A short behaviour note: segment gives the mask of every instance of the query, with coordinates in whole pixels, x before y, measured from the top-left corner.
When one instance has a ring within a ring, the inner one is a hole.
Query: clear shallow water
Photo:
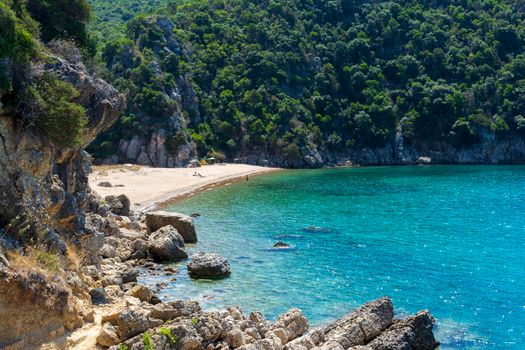
[[[169,210],[203,215],[196,220],[200,243],[190,247],[190,251],[218,252],[228,258],[232,266],[232,277],[221,281],[191,281],[183,264],[179,264],[180,271],[163,291],[162,298],[188,298],[201,300],[205,307],[214,308],[238,304],[246,311],[258,310],[272,318],[292,307],[300,307],[314,325],[336,319],[364,302],[386,295],[392,298],[399,315],[428,308],[437,319],[436,334],[444,349],[522,349],[525,330],[525,166],[433,166],[429,167],[390,167],[289,171],[262,176],[202,193],[172,206]],[[291,244],[295,249],[288,251],[269,250],[277,240]],[[151,276],[144,279],[146,283],[167,282],[169,277]],[[321,230],[304,230],[310,226],[325,228]]]

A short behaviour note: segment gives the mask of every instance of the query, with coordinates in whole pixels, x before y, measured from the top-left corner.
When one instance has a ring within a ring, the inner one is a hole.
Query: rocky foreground
[[[140,302],[137,298],[126,296],[127,307],[103,316],[104,325],[97,339],[98,343],[116,349],[171,349],[194,350],[200,349],[285,350],[301,350],[320,349],[324,350],[369,349],[435,349],[438,345],[432,332],[433,318],[425,311],[401,320],[394,319],[393,303],[387,298],[382,298],[366,304],[344,317],[323,328],[310,329],[308,321],[299,309],[292,309],[279,317],[275,323],[268,321],[258,311],[245,316],[239,307],[231,307],[224,311],[203,312],[198,303],[179,301],[152,305],[144,300]],[[146,292],[137,297],[149,296]]]

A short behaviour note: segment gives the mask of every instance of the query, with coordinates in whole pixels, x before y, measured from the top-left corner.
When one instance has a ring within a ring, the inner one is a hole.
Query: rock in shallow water
[[[288,248],[291,246],[286,243],[280,241],[276,243],[273,246],[273,248]]]
[[[183,214],[167,212],[165,211],[158,211],[156,212],[152,212],[146,213],[146,225],[151,232],[158,230],[163,227],[170,225],[174,227],[183,238],[185,243],[197,243],[197,236],[195,228],[193,221],[191,217]]]
[[[202,252],[192,256],[192,261],[187,265],[189,274],[193,278],[197,279],[202,278],[204,279],[209,278],[213,279],[220,278],[224,278],[230,275],[231,271],[230,264],[225,258],[213,253],[202,253]]]

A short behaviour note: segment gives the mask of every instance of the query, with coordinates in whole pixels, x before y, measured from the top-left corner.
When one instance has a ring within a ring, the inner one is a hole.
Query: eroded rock
[[[184,259],[188,257],[188,255],[184,248],[184,240],[178,232],[173,226],[169,225],[161,228],[151,234],[148,240],[148,249],[155,261],[161,262],[168,261],[176,261]]]
[[[140,300],[145,302],[149,302],[153,296],[153,294],[148,287],[139,284],[135,286],[130,290],[129,290],[127,294],[128,294],[139,299]]]
[[[105,196],[105,200],[109,206],[111,211],[117,215],[126,216],[130,215],[130,202],[129,198],[125,195],[113,196],[115,195]]]
[[[187,265],[188,271],[191,277],[196,279],[203,278],[207,278],[211,279],[218,278],[224,278],[230,275],[231,271],[230,265],[225,258],[213,253],[202,253],[202,252],[192,256],[191,262]]]
[[[145,219],[146,225],[151,232],[156,231],[163,227],[170,225],[174,227],[183,238],[185,243],[197,243],[197,236],[193,220],[191,217],[183,214],[167,212],[165,211],[157,211],[155,212],[148,212]]]
[[[110,323],[106,322],[101,329],[96,339],[97,343],[98,344],[105,347],[108,347],[119,344],[121,341],[114,326]]]

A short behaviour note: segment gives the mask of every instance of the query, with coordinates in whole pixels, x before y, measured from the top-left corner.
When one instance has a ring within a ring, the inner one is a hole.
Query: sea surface
[[[218,253],[228,258],[232,267],[232,277],[221,281],[195,281],[188,278],[185,263],[175,265],[181,270],[173,277],[145,276],[143,282],[153,285],[160,282],[169,283],[160,293],[163,299],[198,299],[205,308],[213,309],[237,304],[247,312],[261,310],[270,320],[292,307],[300,307],[314,326],[326,323],[348,312],[363,303],[386,295],[392,297],[398,317],[428,308],[437,321],[435,332],[444,349],[524,349],[525,329],[525,166],[424,166],[418,167],[381,167],[286,171],[260,176],[201,193],[171,206],[167,209],[188,214],[197,213],[202,215],[195,220],[200,242],[187,247],[191,253],[201,251]],[[279,240],[292,246],[288,251],[271,248]]]

